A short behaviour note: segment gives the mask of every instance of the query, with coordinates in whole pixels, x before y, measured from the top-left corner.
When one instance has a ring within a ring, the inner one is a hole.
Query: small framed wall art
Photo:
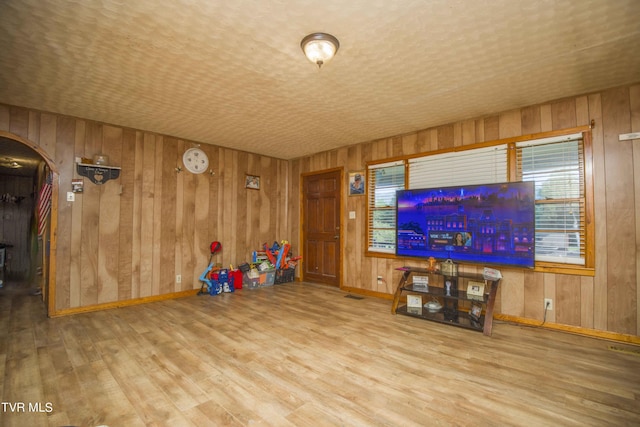
[[[260,177],[258,176],[251,175],[247,174],[245,178],[245,188],[249,189],[258,190],[260,189]]]
[[[356,172],[349,172],[349,196],[358,195],[365,195],[365,176],[364,171],[358,171]]]

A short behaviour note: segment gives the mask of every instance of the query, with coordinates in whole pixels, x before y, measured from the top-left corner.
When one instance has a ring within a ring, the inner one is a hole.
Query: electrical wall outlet
[[[549,298],[545,298],[544,301],[544,308],[550,311],[553,310],[553,300]]]
[[[181,275],[176,275],[176,283],[181,283]]]
[[[377,276],[377,283],[378,285],[382,285],[383,283],[383,277],[381,276]]]
[[[75,193],[71,192],[67,192],[67,201],[70,202],[74,202],[75,200]]]

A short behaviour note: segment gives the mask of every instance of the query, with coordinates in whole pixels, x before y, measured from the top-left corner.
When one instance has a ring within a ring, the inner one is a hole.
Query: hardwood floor
[[[607,426],[640,425],[640,348],[547,330],[496,322],[491,338],[472,331],[390,314],[391,301],[372,298],[353,299],[337,289],[319,285],[293,283],[217,296],[199,296],[47,320],[41,298],[29,295],[26,286],[9,283],[0,292],[0,376],[2,380],[0,418],[1,426],[190,426],[194,425],[347,426],[498,425],[503,426]]]

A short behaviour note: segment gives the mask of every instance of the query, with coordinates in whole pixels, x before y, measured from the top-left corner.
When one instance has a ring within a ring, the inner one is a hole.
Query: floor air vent
[[[619,347],[611,345],[610,347],[609,345],[609,350],[610,350],[627,354],[631,354],[636,356],[640,356],[640,350],[638,349],[627,348]]]

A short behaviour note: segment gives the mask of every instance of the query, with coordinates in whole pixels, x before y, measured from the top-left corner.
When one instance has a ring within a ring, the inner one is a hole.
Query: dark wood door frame
[[[307,254],[307,247],[306,222],[308,219],[307,204],[306,183],[308,178],[321,175],[335,173],[338,179],[337,186],[338,197],[337,198],[338,203],[336,209],[338,229],[334,231],[338,241],[336,258],[336,282],[328,284],[342,288],[343,267],[342,263],[343,257],[343,229],[342,222],[344,205],[343,201],[344,197],[344,191],[343,187],[344,179],[344,168],[333,168],[324,170],[306,173],[301,174],[302,181],[301,186],[301,229],[302,254]],[[315,281],[306,276],[307,268],[304,263],[312,260],[306,260],[303,256],[303,267],[301,270],[301,280],[306,280]]]

